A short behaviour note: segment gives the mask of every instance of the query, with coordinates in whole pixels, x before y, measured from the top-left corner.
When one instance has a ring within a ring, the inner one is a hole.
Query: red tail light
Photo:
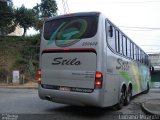
[[[100,72],[96,72],[95,77],[95,89],[99,89],[102,88],[103,78],[103,74]]]
[[[41,70],[39,69],[37,73],[39,73],[36,75],[38,75],[37,79],[39,84],[41,84]]]
[[[96,81],[95,84],[97,86],[101,86],[102,84],[102,82],[100,81]]]
[[[98,79],[102,78],[102,73],[98,72],[96,72],[96,79]]]
[[[75,14],[72,13],[68,13],[70,14],[64,14],[64,16],[73,16]]]

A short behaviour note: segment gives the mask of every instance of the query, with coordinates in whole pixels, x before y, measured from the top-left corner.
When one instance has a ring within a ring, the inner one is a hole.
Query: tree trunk
[[[26,34],[26,28],[24,28],[24,31],[23,36],[27,35]]]

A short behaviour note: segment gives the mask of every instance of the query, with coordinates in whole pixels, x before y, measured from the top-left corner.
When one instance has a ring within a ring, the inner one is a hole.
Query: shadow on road
[[[106,108],[90,107],[85,107],[69,106],[65,106],[63,107],[56,108],[50,109],[49,109],[46,111],[52,113],[57,113],[64,114],[66,116],[70,116],[74,117],[75,116],[79,118],[87,118],[91,119],[92,118],[96,119],[97,117],[97,119],[101,117],[103,117],[107,115],[111,116],[112,115],[113,117],[113,114],[117,115],[118,113],[118,112],[114,110],[115,109],[108,107],[110,108]]]

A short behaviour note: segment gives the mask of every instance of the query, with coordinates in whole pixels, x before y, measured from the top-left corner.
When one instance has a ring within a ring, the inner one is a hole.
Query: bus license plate
[[[64,91],[69,91],[72,90],[68,87],[60,87],[59,90]]]

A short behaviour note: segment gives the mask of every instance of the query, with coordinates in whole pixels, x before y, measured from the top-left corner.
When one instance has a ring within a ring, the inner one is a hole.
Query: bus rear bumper
[[[103,102],[102,100],[104,99],[100,98],[103,96],[99,93],[103,93],[99,91],[102,91],[100,90],[95,90],[91,93],[84,93],[78,92],[64,91],[48,89],[42,88],[42,87],[40,84],[38,89],[39,97],[44,100],[47,100],[58,103],[74,105],[81,106],[90,106],[103,107]]]

